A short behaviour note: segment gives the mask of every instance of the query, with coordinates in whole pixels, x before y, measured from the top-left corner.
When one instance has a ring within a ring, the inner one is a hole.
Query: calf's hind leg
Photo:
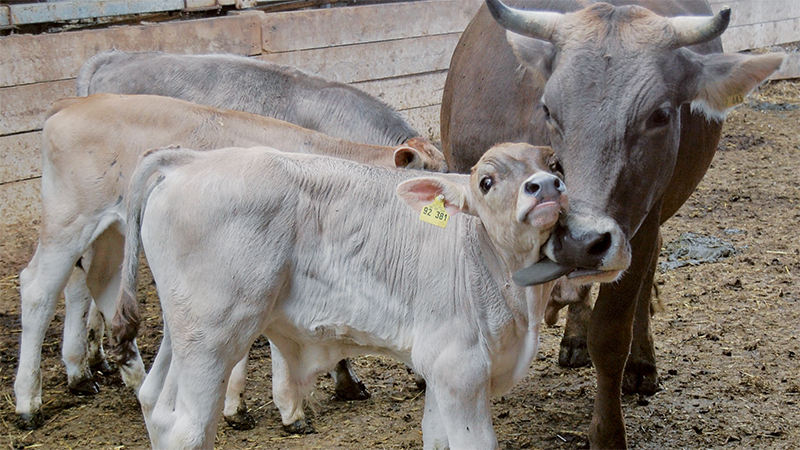
[[[86,284],[86,274],[83,268],[90,264],[90,256],[86,255],[81,261],[81,266],[74,269],[64,290],[65,304],[65,311],[62,350],[62,360],[65,364],[68,380],[68,387],[71,392],[78,395],[92,395],[99,392],[99,385],[95,382],[90,367],[87,350],[87,319],[92,301],[91,295]]]
[[[95,300],[95,304],[102,315],[104,323],[110,323],[110,319],[115,313],[121,281],[121,267],[123,256],[124,238],[119,232],[112,230],[105,230],[94,243],[92,261],[87,274],[87,285]],[[135,391],[139,389],[145,375],[144,365],[134,340],[124,361],[119,361],[119,367],[123,380],[127,386]]]
[[[41,239],[30,264],[20,273],[21,320],[22,326],[19,361],[14,386],[16,401],[16,411],[22,428],[29,429],[38,428],[43,422],[40,409],[42,404],[41,393],[42,388],[41,361],[41,352],[46,330],[53,318],[57,301],[84,249],[81,244],[67,240],[67,242],[49,242]],[[71,235],[72,228],[65,228],[64,235]]]
[[[280,412],[284,430],[289,433],[296,434],[309,434],[316,433],[315,429],[305,416],[304,403],[314,386],[314,377],[304,377],[298,373],[301,362],[291,356],[285,357],[276,344],[270,339],[273,382],[273,400]],[[299,348],[293,353],[298,354]]]

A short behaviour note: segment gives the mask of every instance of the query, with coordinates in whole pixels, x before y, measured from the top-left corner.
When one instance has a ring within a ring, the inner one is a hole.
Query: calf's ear
[[[424,169],[424,164],[417,149],[408,146],[401,146],[394,151],[394,156],[395,168],[416,169],[420,170]]]
[[[762,55],[746,55],[730,53],[719,53],[707,55],[694,55],[701,68],[697,85],[697,90],[691,104],[693,111],[704,113],[709,119],[723,120],[730,109],[744,101],[745,96],[779,69],[784,59],[784,55],[779,53]]]
[[[468,201],[468,191],[465,187],[441,178],[433,177],[422,177],[405,181],[399,184],[396,190],[398,196],[414,210],[418,213],[421,212],[422,208],[431,204],[440,195],[442,196],[447,213],[452,216],[461,212],[469,213],[467,205]]]

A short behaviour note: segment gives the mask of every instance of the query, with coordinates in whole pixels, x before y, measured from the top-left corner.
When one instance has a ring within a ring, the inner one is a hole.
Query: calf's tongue
[[[577,267],[562,265],[547,258],[542,258],[539,262],[519,270],[513,274],[512,278],[515,283],[521,286],[530,286],[545,283],[557,279],[574,271]]]

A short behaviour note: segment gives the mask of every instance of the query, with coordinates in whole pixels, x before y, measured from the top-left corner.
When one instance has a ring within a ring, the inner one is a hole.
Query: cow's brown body
[[[659,225],[675,213],[697,186],[711,163],[720,134],[725,111],[741,101],[745,94],[779,67],[782,56],[747,57],[740,55],[701,56],[722,52],[719,35],[727,25],[726,14],[716,16],[716,29],[700,38],[692,20],[670,20],[653,16],[711,16],[711,9],[704,0],[611,2],[619,7],[591,2],[563,1],[508,0],[509,7],[574,14],[547,15],[540,30],[513,29],[526,37],[506,32],[484,5],[465,31],[453,57],[444,93],[441,124],[444,152],[451,170],[464,171],[494,142],[519,141],[552,146],[563,164],[574,207],[561,233],[556,232],[549,253],[556,261],[567,260],[572,267],[596,267],[608,235],[604,229],[581,234],[576,221],[583,216],[586,224],[598,218],[611,219],[630,244],[630,265],[626,274],[615,283],[602,285],[588,328],[588,349],[598,373],[598,388],[590,436],[593,447],[617,448],[627,446],[619,399],[626,359],[626,385],[638,391],[654,391],[657,386],[654,351],[649,331],[650,290],[658,249]],[[502,6],[490,1],[499,20]],[[572,250],[582,247],[587,250],[577,257]],[[627,6],[634,2],[649,9]]]

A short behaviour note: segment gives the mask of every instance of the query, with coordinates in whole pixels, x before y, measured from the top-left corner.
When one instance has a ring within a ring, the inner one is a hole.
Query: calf
[[[538,332],[552,283],[525,288],[512,283],[512,273],[540,259],[540,247],[568,205],[562,181],[548,169],[555,163],[551,149],[524,144],[503,144],[488,151],[468,175],[448,174],[433,177],[328,158],[240,148],[201,153],[185,149],[162,149],[146,153],[131,180],[122,291],[112,332],[122,353],[130,346],[139,324],[134,278],[137,269],[140,239],[156,282],[164,314],[164,338],[153,365],[138,394],[154,449],[212,448],[224,390],[234,365],[263,332],[280,351],[283,359],[274,365],[273,398],[285,425],[304,419],[302,404],[317,375],[342,358],[371,352],[396,357],[424,376],[427,382],[423,431],[424,448],[497,448],[492,427],[489,396],[505,392],[524,375],[538,348]],[[451,216],[445,230],[418,220],[438,203]],[[158,171],[164,176],[144,202],[150,177]]]
[[[406,146],[395,148],[353,143],[299,127],[279,120],[237,111],[225,111],[166,97],[97,94],[89,97],[60,100],[50,110],[43,130],[42,219],[39,243],[31,261],[21,274],[22,330],[19,365],[15,383],[16,411],[27,429],[41,424],[41,349],[45,332],[53,316],[58,297],[63,290],[66,302],[64,336],[62,352],[71,391],[94,394],[98,388],[92,377],[87,354],[85,316],[92,297],[105,318],[114,312],[119,282],[119,268],[122,258],[127,186],[139,156],[148,149],[172,145],[182,145],[204,150],[236,145],[245,146],[269,145],[285,151],[328,154],[382,165],[444,170],[443,157],[438,151],[429,154]],[[122,369],[127,385],[136,388],[145,374],[138,353]],[[244,406],[238,402],[238,393],[233,393],[225,417],[233,420]]]
[[[239,110],[276,118],[307,128],[352,141],[378,145],[395,146],[420,136],[402,117],[398,112],[381,101],[352,86],[336,82],[289,67],[245,57],[227,54],[183,55],[155,52],[129,53],[113,50],[96,54],[83,65],[76,80],[77,95],[82,96],[101,92],[127,94],[150,94],[168,96],[221,108]]]

